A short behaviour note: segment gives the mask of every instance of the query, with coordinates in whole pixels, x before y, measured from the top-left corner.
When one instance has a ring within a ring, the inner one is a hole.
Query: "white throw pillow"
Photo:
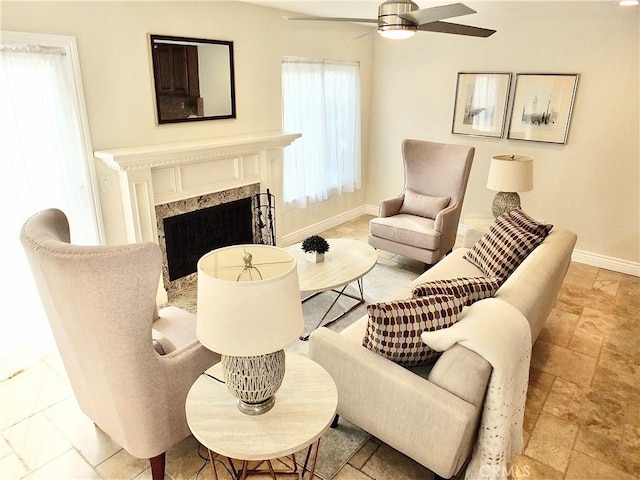
[[[434,219],[438,213],[449,205],[451,197],[436,197],[420,194],[409,189],[404,192],[404,200],[399,212],[402,214],[409,214]]]

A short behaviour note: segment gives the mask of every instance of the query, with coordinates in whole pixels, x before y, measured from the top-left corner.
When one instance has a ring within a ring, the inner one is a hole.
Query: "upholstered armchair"
[[[402,144],[405,178],[403,191],[399,196],[381,202],[378,217],[370,221],[369,242],[373,247],[408,257],[430,265],[436,263],[453,248],[456,239],[458,224],[475,150],[469,146],[436,143],[427,141],[405,139]]]
[[[219,356],[207,350],[196,340],[194,316],[173,306],[157,310],[155,300],[161,269],[161,252],[155,243],[140,243],[116,246],[80,246],[70,244],[69,223],[64,213],[56,209],[49,209],[36,214],[24,223],[20,236],[59,351],[80,408],[101,429],[133,456],[150,459],[153,480],[164,478],[165,452],[190,434],[185,415],[185,402],[188,390],[201,373],[219,360]]]

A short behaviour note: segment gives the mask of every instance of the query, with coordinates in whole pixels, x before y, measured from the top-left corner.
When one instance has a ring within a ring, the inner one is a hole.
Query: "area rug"
[[[337,427],[331,429],[322,437],[316,467],[316,474],[324,480],[331,480],[350,459],[370,438],[369,434],[341,417]],[[390,299],[395,292],[416,278],[418,274],[379,262],[364,278],[364,293],[365,303],[329,326],[333,330],[339,332],[365,315],[367,304]],[[336,292],[325,292],[303,303],[303,311],[305,323],[305,332],[311,332],[336,297]],[[182,287],[180,291],[169,292],[169,304],[177,306],[193,313],[196,313],[196,284]],[[341,297],[328,315],[328,319],[332,319],[341,312],[351,307],[355,301],[350,298]],[[308,341],[297,340],[286,348],[286,351],[306,356],[308,352]],[[296,460],[301,466],[304,461],[306,449],[296,454]],[[359,293],[355,283],[348,286],[347,291],[353,294]]]
[[[351,458],[366,442],[370,438],[369,434],[361,429],[342,418],[341,417],[336,428],[330,428],[326,434],[321,438],[319,451],[316,463],[315,475],[325,480],[331,480]],[[307,450],[306,448],[296,453],[296,462],[299,466],[303,466]]]

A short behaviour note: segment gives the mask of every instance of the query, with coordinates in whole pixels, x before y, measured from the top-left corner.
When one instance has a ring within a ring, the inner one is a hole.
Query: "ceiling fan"
[[[480,37],[487,37],[496,32],[496,30],[440,21],[449,18],[476,13],[476,11],[460,3],[419,9],[418,5],[410,0],[387,0],[378,7],[378,19],[323,17],[308,16],[302,17],[284,17],[289,20],[335,21],[345,22],[378,23],[377,31],[384,37],[398,39],[407,38],[413,35],[417,30]]]

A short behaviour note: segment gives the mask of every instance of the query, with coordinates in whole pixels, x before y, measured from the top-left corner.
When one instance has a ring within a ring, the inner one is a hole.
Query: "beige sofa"
[[[444,478],[449,478],[457,474],[471,454],[477,433],[486,390],[492,367],[483,357],[458,344],[443,353],[432,367],[404,368],[361,346],[367,323],[367,315],[338,334],[326,328],[317,329],[310,337],[309,356],[324,367],[331,374],[337,385],[339,395],[338,414]],[[553,307],[570,262],[577,235],[565,230],[554,229],[546,238],[519,266],[496,292],[495,297],[504,300],[522,313],[530,323],[532,343],[536,339]],[[458,248],[410,284],[390,294],[388,299],[410,298],[412,286],[431,280],[482,276],[481,270],[463,258],[468,248]]]

